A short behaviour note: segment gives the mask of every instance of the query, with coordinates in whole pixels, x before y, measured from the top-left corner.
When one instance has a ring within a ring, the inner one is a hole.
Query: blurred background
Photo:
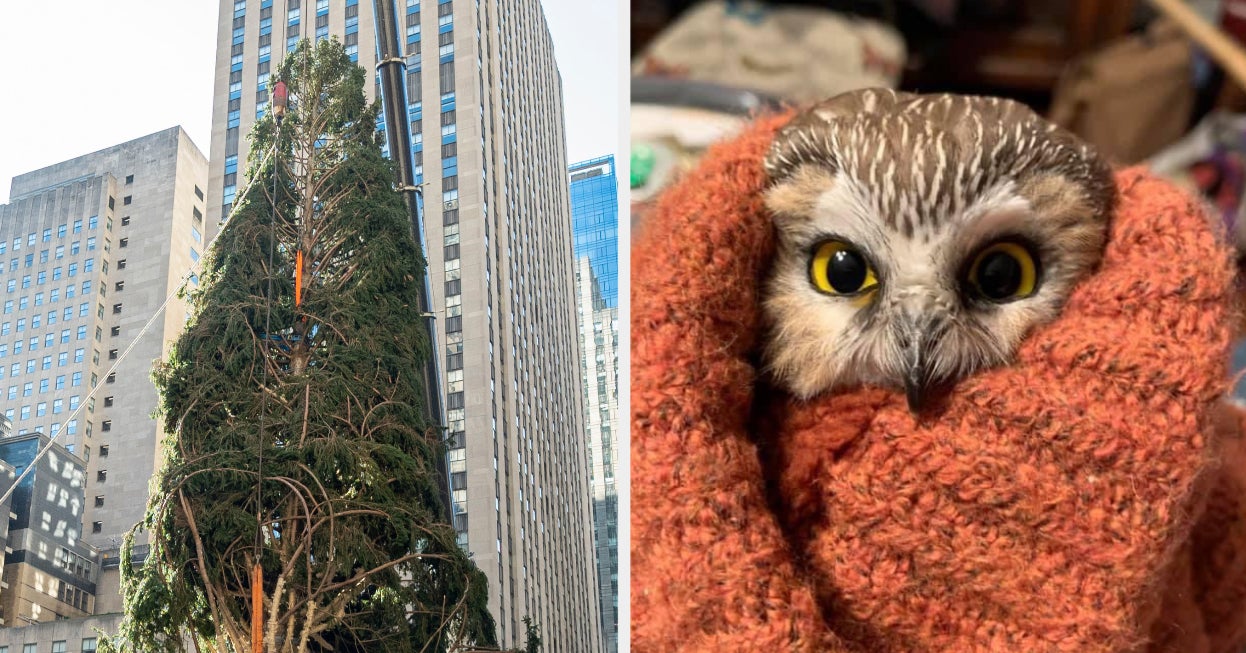
[[[1094,144],[1117,165],[1142,164],[1201,195],[1242,252],[1246,252],[1246,14],[1246,0],[895,0],[762,2],[755,0],[631,0],[631,188],[633,229],[640,227],[655,195],[695,161],[708,145],[735,132],[753,115],[768,108],[808,103],[861,87],[886,87],[915,92],[952,92],[1004,96],[1021,101]],[[1246,368],[1246,343],[1237,348],[1232,374]],[[1238,407],[1246,407],[1246,382],[1233,389]]]

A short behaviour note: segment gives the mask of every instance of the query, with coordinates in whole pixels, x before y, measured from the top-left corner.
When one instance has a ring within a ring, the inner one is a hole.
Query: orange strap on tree
[[[252,653],[263,653],[263,603],[262,582],[263,574],[261,564],[257,561],[252,569]]]
[[[301,297],[303,270],[303,255],[301,250],[296,252],[295,290],[295,296],[296,308],[301,304]]]

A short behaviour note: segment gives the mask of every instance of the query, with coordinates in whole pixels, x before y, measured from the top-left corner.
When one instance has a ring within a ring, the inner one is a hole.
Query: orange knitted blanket
[[[1118,172],[1119,206],[1101,269],[1076,289],[1060,319],[1030,335],[1013,364],[960,382],[942,413],[916,424],[899,393],[868,388],[801,403],[765,386],[756,364],[761,321],[758,297],[775,242],[761,199],[766,181],[759,162],[787,114],[760,119],[747,133],[712,150],[695,171],[666,193],[638,235],[632,253],[632,648],[633,652],[922,651],[1239,651],[1246,630],[1246,540],[1241,443],[1214,434],[1208,408],[1225,390],[1232,274],[1229,254],[1189,196],[1136,168]]]

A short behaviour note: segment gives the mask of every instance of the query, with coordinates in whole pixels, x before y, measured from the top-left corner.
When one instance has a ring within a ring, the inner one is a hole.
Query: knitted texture
[[[1246,530],[1242,520],[1245,458],[1237,441],[1222,446],[1208,409],[1225,390],[1232,274],[1229,253],[1189,196],[1135,168],[1117,173],[1120,201],[1101,268],[1074,291],[1058,321],[1033,332],[1012,364],[963,380],[936,414],[916,422],[900,393],[866,388],[799,402],[764,384],[755,365],[763,323],[758,296],[776,243],[761,198],[766,182],[759,163],[786,114],[760,118],[744,134],[711,150],[696,169],[666,193],[638,234],[632,253],[632,650],[641,653],[665,651],[1114,651],[1231,651],[1241,643],[1246,619]]]

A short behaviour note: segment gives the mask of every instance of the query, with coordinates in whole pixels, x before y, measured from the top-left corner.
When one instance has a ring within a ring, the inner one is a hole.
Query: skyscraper
[[[569,167],[571,203],[576,259],[587,256],[600,289],[600,300],[605,306],[616,307],[618,302],[618,193],[613,154],[573,164]]]
[[[99,551],[99,578],[90,573],[95,598],[89,602],[74,594],[61,603],[45,602],[34,615],[31,602],[15,604],[5,616],[5,626],[50,622],[91,612],[104,614],[121,610],[117,556],[123,535],[141,521],[146,508],[149,481],[157,465],[162,427],[152,416],[158,397],[150,378],[153,362],[164,357],[169,342],[181,331],[188,309],[182,298],[172,297],[164,313],[144,332],[143,328],[204,250],[207,161],[181,128],[175,127],[13,178],[9,204],[0,206],[0,393],[0,406],[15,438],[38,432],[53,436],[84,472],[83,503],[75,518],[63,517],[64,543],[79,541]],[[89,626],[113,627],[116,621],[88,620],[86,627],[76,620],[45,627],[0,630],[0,646],[39,642],[78,629],[94,642]],[[143,533],[138,533],[139,559],[143,554]]]
[[[445,401],[453,518],[459,541],[489,578],[489,599],[503,647],[523,644],[525,616],[539,626],[546,651],[576,653],[602,650],[591,537],[591,512],[581,395],[561,84],[541,6],[534,0],[398,0],[407,75],[408,109],[417,176],[425,201],[425,237]],[[221,0],[208,199],[211,237],[244,185],[249,130],[268,105],[268,77],[280,58],[302,38],[340,38],[353,58],[369,72],[376,68],[373,4],[368,0]]]
[[[594,535],[600,606],[606,649],[610,653],[617,650],[618,590],[618,503],[616,486],[618,417],[618,384],[617,233],[618,195],[613,156],[606,156],[571,165],[569,170],[572,217],[574,227],[577,291],[584,396],[585,432],[590,458],[590,478],[593,495]]]

